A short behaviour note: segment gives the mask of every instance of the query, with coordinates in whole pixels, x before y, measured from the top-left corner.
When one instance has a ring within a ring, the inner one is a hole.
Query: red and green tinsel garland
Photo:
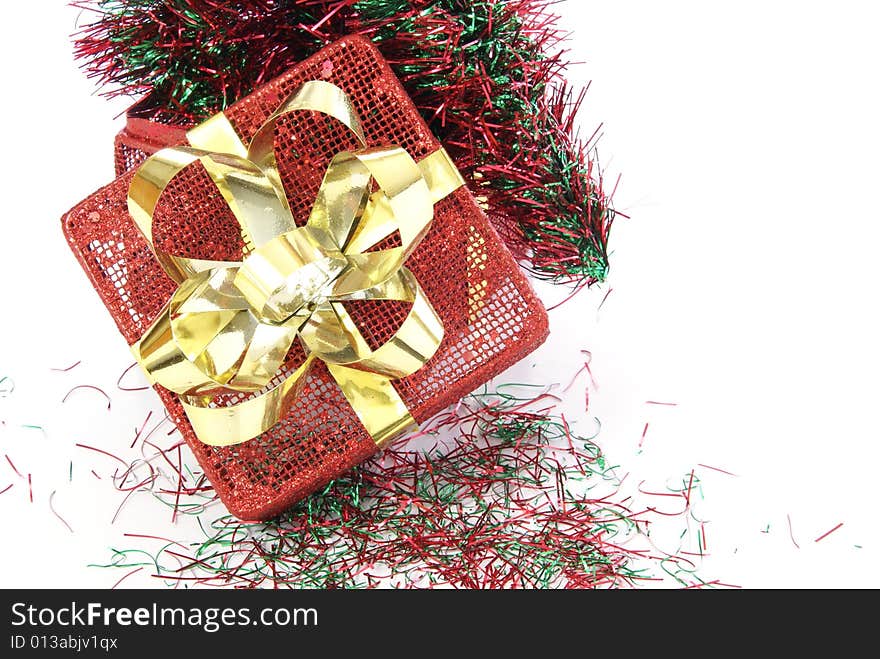
[[[184,122],[204,118],[224,108],[335,39],[350,33],[364,34],[378,44],[435,134],[443,141],[512,251],[539,277],[581,285],[603,280],[608,270],[607,240],[614,214],[592,158],[591,145],[579,139],[573,121],[584,96],[566,85],[560,43],[562,36],[546,0],[499,0],[471,2],[448,0],[85,0],[73,4],[99,14],[78,33],[75,49],[89,74],[109,89],[106,94],[150,94],[161,109]]]

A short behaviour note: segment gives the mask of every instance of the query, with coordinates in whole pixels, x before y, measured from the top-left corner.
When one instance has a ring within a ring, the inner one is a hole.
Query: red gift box
[[[416,421],[421,423],[524,357],[544,341],[548,332],[546,311],[469,191],[463,186],[436,204],[430,230],[406,262],[442,321],[445,333],[439,349],[423,368],[393,384]],[[247,520],[268,519],[377,452],[377,447],[321,362],[310,371],[303,389],[283,420],[256,438],[235,446],[213,447],[201,442],[195,435],[176,394],[156,384],[156,390],[222,501],[235,516]],[[241,138],[247,142],[275,109],[296,88],[310,80],[325,80],[343,89],[353,101],[369,146],[400,145],[417,161],[441,148],[379,52],[362,37],[350,37],[332,44],[224,111]],[[74,207],[61,221],[72,249],[128,344],[137,342],[177,288],[128,214],[127,193],[134,170],[130,170]],[[169,185],[154,215],[154,244],[165,251],[203,259],[232,260],[242,251],[240,228],[204,170],[193,166]],[[330,159],[341,150],[358,148],[349,134],[312,112],[279,123],[274,142],[279,169],[293,215],[300,226],[306,221]],[[375,347],[396,331],[407,311],[406,303],[365,301],[345,304],[367,341]],[[186,143],[184,130],[143,121],[139,144],[129,136],[125,150],[117,143],[117,163],[131,166],[167,143],[176,130],[178,144]],[[296,342],[285,363],[295,365],[306,357]]]

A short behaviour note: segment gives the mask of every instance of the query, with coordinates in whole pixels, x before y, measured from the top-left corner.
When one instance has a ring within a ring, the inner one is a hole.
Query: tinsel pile
[[[76,36],[75,53],[108,95],[151,95],[151,104],[164,120],[188,125],[217,112],[342,35],[361,33],[374,41],[395,71],[434,133],[441,139],[513,253],[539,277],[580,286],[603,280],[608,270],[607,240],[614,215],[592,156],[592,143],[580,139],[573,123],[584,93],[571,90],[565,82],[561,32],[547,0],[500,0],[469,2],[446,0],[83,0],[72,3],[84,10],[86,22]]]
[[[32,506],[35,521],[43,508],[45,522],[76,536],[96,517],[118,536],[109,556],[92,564],[111,573],[107,584],[131,586],[270,588],[616,588],[658,583],[693,588],[729,585],[697,575],[707,549],[705,520],[698,513],[704,470],[733,474],[704,464],[661,486],[635,482],[605,458],[597,444],[565,419],[557,395],[523,385],[504,385],[465,397],[458,405],[425,424],[420,437],[403,440],[270,522],[244,523],[226,512],[168,415],[149,411],[128,436],[99,445],[77,437],[69,454],[47,461],[33,440],[35,432],[58,448],[71,439],[37,424],[0,423],[5,448],[0,451],[0,504]],[[51,375],[61,389],[75,383],[56,403],[112,426],[117,403],[140,398],[147,387],[129,384],[133,365],[121,374],[114,391],[82,382],[77,362]],[[84,491],[102,496],[91,507],[73,505]],[[0,399],[13,392],[12,379],[0,376]]]
[[[179,442],[162,449],[144,424],[135,440],[142,455],[114,473],[113,483],[127,498],[134,493],[149,493],[170,507],[172,516],[194,515],[205,535],[202,544],[134,534],[126,535],[154,541],[155,549],[115,549],[107,567],[128,570],[124,576],[143,570],[173,586],[206,586],[315,588],[424,587],[487,588],[590,588],[632,585],[644,577],[632,559],[651,557],[630,542],[647,528],[642,517],[652,511],[634,512],[613,501],[615,476],[593,441],[575,434],[561,416],[554,414],[552,396],[521,400],[501,391],[469,396],[455,409],[436,418],[425,431],[449,436],[448,442],[426,450],[395,446],[269,523],[248,523],[210,511],[215,495],[202,476],[181,462]]]

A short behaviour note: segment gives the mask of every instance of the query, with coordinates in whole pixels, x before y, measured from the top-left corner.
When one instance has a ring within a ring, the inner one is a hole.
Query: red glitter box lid
[[[446,336],[434,357],[421,370],[393,384],[417,421],[424,421],[524,357],[544,341],[548,332],[546,312],[522,273],[466,187],[437,203],[432,228],[405,265],[414,273],[443,322]],[[232,447],[211,447],[197,440],[175,394],[159,386],[155,388],[222,501],[234,515],[247,520],[268,519],[375,453],[377,449],[323,365],[318,364],[310,373],[298,400],[283,421],[253,440]],[[398,144],[419,160],[441,147],[375,47],[362,37],[348,37],[330,45],[224,111],[244,141],[248,141],[279,103],[301,83],[320,78],[341,87],[350,97],[361,118],[368,145]],[[128,215],[126,197],[133,171],[129,171],[73,208],[61,219],[69,244],[129,345],[138,340],[176,288]],[[241,252],[240,234],[236,222],[204,170],[194,165],[171,183],[154,215],[155,242],[167,251],[200,258],[231,259]],[[276,154],[294,217],[304,225],[330,158],[339,151],[358,147],[351,137],[316,114],[304,113],[280,122],[276,136]],[[368,342],[379,345],[396,330],[408,310],[404,304],[384,301],[346,305]],[[302,358],[302,348],[293,348],[288,364]]]

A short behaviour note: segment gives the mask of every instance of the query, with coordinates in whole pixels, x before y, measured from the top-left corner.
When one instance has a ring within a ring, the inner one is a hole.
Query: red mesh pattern
[[[389,341],[404,321],[412,305],[406,302],[396,301],[352,301],[345,303],[345,307],[369,347],[374,350]]]
[[[206,259],[227,260],[241,260],[243,244],[240,225],[226,202],[218,193],[209,175],[200,162],[196,162],[182,171],[172,180],[159,200],[153,215],[153,240],[157,247],[170,254]]]
[[[421,422],[461,398],[535,349],[547,337],[547,315],[520,270],[468,191],[463,187],[437,204],[431,230],[407,262],[445,325],[444,339],[437,353],[422,370],[394,384],[415,418]],[[197,441],[175,395],[157,386],[162,399],[225,505],[237,516],[248,520],[270,518],[376,452],[375,446],[325,368],[320,362],[310,373],[300,395],[282,422],[256,439],[234,447],[214,448]],[[128,342],[136,342],[175,289],[129,217],[125,202],[131,171],[76,206],[62,220],[71,247]],[[246,140],[295,86],[306,80],[323,77],[343,88],[353,98],[370,145],[399,144],[418,160],[440,147],[373,46],[359,38],[349,38],[331,45],[225,112]],[[157,240],[167,247],[201,258],[231,258],[240,255],[240,239],[205,172],[193,167],[161,201],[155,220]],[[355,146],[340,127],[321,117],[310,117],[300,124],[284,120],[278,130],[279,161],[295,217],[304,222],[330,156],[338,150]],[[347,308],[371,345],[378,346],[398,328],[410,306],[404,302],[350,303]],[[117,143],[117,164],[136,165],[144,152]],[[321,124],[322,139],[316,142],[305,135],[314,122]],[[298,346],[290,353],[289,366],[301,362],[303,351]]]
[[[186,142],[185,131],[192,126],[175,123],[175,119],[164,116],[161,109],[151,105],[149,96],[130,108],[126,116],[126,126],[115,138],[115,168],[117,176],[143,161],[148,155],[165,146]]]
[[[177,143],[169,141],[168,144],[156,145],[152,145],[149,147],[138,146],[132,136],[129,128],[125,128],[115,136],[114,157],[115,172],[118,177],[133,167],[138,166],[150,155],[163,146]]]

